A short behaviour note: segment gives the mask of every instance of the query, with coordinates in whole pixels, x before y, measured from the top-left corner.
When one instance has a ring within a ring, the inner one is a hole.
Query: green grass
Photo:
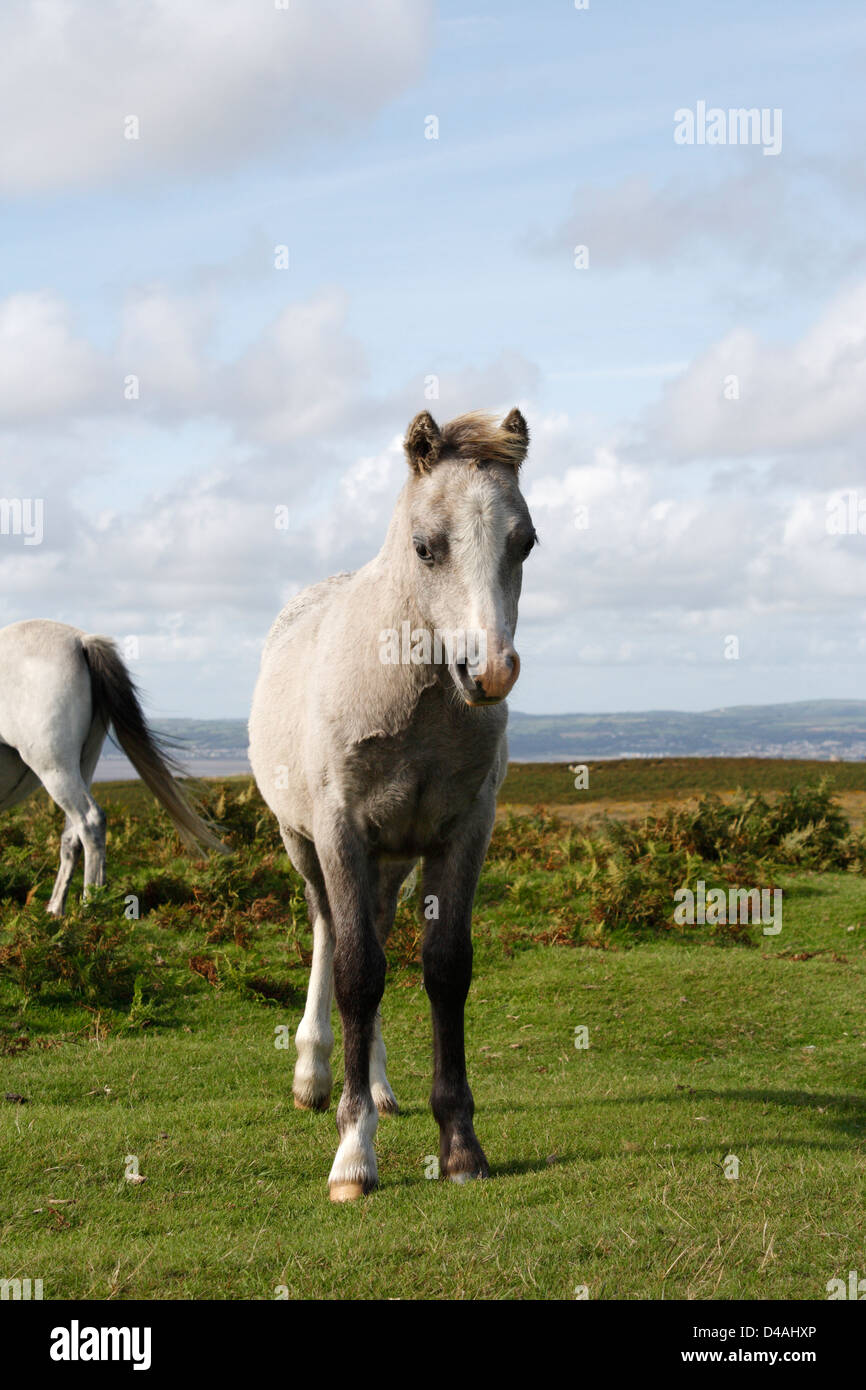
[[[672,757],[574,761],[575,767],[582,761],[589,771],[588,787],[577,791],[567,763],[511,763],[501,799],[511,803],[568,806],[632,798],[664,800],[672,795],[681,796],[731,792],[740,787],[748,791],[783,791],[830,775],[837,791],[866,791],[866,762],[820,762],[796,759]]]
[[[391,947],[383,1017],[391,1080],[403,1112],[378,1126],[381,1191],[347,1208],[328,1203],[326,1181],[336,1142],[334,1116],[297,1113],[290,1098],[294,1051],[275,1048],[275,1029],[298,1026],[310,936],[295,880],[274,842],[272,827],[242,779],[208,793],[236,834],[237,864],[192,864],[135,787],[109,795],[111,894],[78,920],[116,925],[123,894],[137,891],[150,908],[113,950],[139,972],[139,999],[84,997],[79,974],[51,978],[25,998],[13,967],[0,976],[2,1090],[26,1096],[27,1104],[0,1101],[0,1278],[43,1278],[45,1298],[272,1298],[284,1287],[291,1298],[571,1298],[582,1284],[593,1298],[824,1299],[828,1279],[866,1270],[866,1019],[866,886],[860,874],[779,868],[785,911],[781,936],[663,931],[637,938],[592,918],[589,891],[578,891],[573,835],[543,815],[499,825],[475,907],[476,971],[467,1014],[467,1048],[479,1130],[494,1176],[460,1188],[425,1178],[438,1139],[427,1104],[430,1082],[429,1012],[417,962],[417,930],[408,905],[401,908]],[[60,818],[37,800],[0,822],[1,940],[38,938],[40,905],[24,906],[23,877],[36,878],[42,902],[49,891]],[[726,1179],[722,1164],[729,1153],[740,1159],[739,1179]],[[135,1156],[145,1183],[126,1182],[127,1157]],[[590,1048],[574,1048],[574,1029],[588,1027]],[[341,1081],[338,1030],[335,1097]]]

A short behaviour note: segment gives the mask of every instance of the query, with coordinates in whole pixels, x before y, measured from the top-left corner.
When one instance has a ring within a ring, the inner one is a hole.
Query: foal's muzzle
[[[516,682],[520,671],[520,659],[515,649],[509,646],[498,651],[486,664],[484,668],[464,662],[457,665],[456,669],[462,692],[467,703],[473,706],[498,703],[506,697]]]

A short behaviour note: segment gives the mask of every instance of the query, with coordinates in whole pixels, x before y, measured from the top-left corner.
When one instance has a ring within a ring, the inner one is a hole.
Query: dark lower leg
[[[368,931],[360,941],[356,935],[348,941],[338,941],[334,959],[335,990],[343,1026],[344,1052],[344,1085],[336,1117],[340,1143],[329,1179],[332,1197],[341,1200],[368,1192],[379,1184],[373,1143],[378,1117],[370,1086],[370,1053],[377,1010],[384,990],[385,958],[374,932]]]
[[[466,1072],[464,1033],[464,1007],[471,979],[472,949],[468,923],[457,925],[442,921],[429,924],[423,954],[425,988],[430,998],[433,1018],[434,1074],[431,1105],[440,1130],[440,1175],[456,1180],[488,1175],[488,1164],[474,1131],[474,1102]]]

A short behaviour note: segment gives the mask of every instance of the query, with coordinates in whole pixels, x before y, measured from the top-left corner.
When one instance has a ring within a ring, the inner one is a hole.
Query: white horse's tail
[[[114,642],[105,636],[84,635],[82,639],[83,652],[90,671],[94,709],[107,728],[112,726],[120,746],[145,784],[168,813],[184,843],[190,848],[200,846],[225,853],[229,852],[194,808],[173,779],[184,771],[162,741],[147,726],[135,686]]]

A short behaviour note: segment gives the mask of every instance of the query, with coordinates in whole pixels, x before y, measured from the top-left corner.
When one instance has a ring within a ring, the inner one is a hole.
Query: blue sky
[[[188,0],[129,7],[117,0],[12,1],[0,17],[4,253],[0,260],[0,419],[5,496],[45,499],[43,544],[0,534],[0,622],[41,615],[138,641],[136,673],[158,714],[246,715],[263,635],[282,603],[305,584],[368,559],[379,546],[403,473],[398,439],[414,412],[522,406],[534,437],[523,484],[544,544],[527,567],[519,633],[523,672],[511,703],[528,711],[684,708],[862,694],[865,536],[827,535],[826,506],[841,488],[865,492],[866,296],[862,101],[866,14],[857,4],[803,4],[567,4],[290,3]],[[675,144],[674,111],[707,107],[781,110],[782,148]],[[290,531],[274,532],[273,507],[290,505]],[[140,399],[124,401],[123,380],[138,375]],[[140,118],[139,140],[122,138],[127,115]],[[576,244],[589,246],[589,268],[574,268]],[[278,245],[289,247],[289,269],[273,268]],[[429,374],[439,377],[439,400],[424,396]],[[738,659],[723,656],[727,636],[738,636]]]

